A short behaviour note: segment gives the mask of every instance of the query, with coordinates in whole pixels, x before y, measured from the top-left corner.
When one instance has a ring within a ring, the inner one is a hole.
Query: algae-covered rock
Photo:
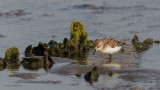
[[[53,46],[49,48],[49,55],[53,56],[57,56],[57,53],[58,51],[56,47]]]
[[[58,43],[56,41],[52,40],[50,40],[49,44],[48,42],[49,47],[56,46],[57,46]]]
[[[56,51],[54,52],[56,52],[58,56],[63,56],[65,51],[64,46],[64,44],[63,43],[59,43],[56,47]]]
[[[8,64],[1,58],[0,59],[0,66],[3,65],[7,66],[6,65]]]
[[[139,42],[135,44],[134,47],[135,47],[137,52],[141,52],[149,49],[150,47],[150,46],[141,42]]]
[[[152,45],[153,43],[153,39],[152,38],[148,38],[142,42],[145,44]]]
[[[7,50],[5,53],[5,58],[4,59],[7,63],[12,64],[18,64],[19,62],[19,52],[18,48],[12,47],[8,49]]]
[[[32,56],[32,48],[33,50],[32,45],[29,45],[25,50],[25,56],[27,57]]]
[[[48,47],[44,44],[41,42],[39,42],[38,46],[33,48],[32,52],[34,53],[32,54],[43,56],[46,49],[47,51]]]
[[[70,37],[69,41],[67,38],[64,38],[63,43],[57,43],[56,41],[52,40],[48,43],[48,45],[44,44],[46,43],[39,42],[38,46],[33,48],[32,51],[33,55],[45,56],[44,55],[46,54],[43,52],[47,51],[48,53],[48,55],[53,56],[63,57],[80,56],[79,54],[81,54],[85,52],[91,48],[93,48],[94,45],[92,40],[88,40],[88,36],[87,32],[86,32],[82,22],[77,21],[73,21],[71,25],[71,30]]]
[[[132,40],[133,45],[134,44],[138,42],[139,41],[139,37],[135,34]]]
[[[70,56],[75,53],[78,52],[79,52],[79,43],[73,40],[69,40],[66,44],[65,50],[66,49],[68,51]]]
[[[79,47],[81,47],[78,49],[83,50],[87,50],[87,47],[91,47],[88,45],[91,45],[92,41],[91,43],[88,39],[88,35],[86,31],[85,32],[85,28],[82,22],[77,21],[73,21],[71,25],[71,31],[70,36],[70,40],[74,40],[75,42],[79,43]]]
[[[96,66],[94,67],[93,67],[92,71],[89,72],[85,74],[85,80],[90,82],[94,81],[98,81],[99,74],[98,69]]]

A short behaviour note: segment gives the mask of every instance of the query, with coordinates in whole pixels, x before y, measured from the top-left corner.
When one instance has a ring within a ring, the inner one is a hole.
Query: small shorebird
[[[109,38],[105,37],[106,38],[103,38],[99,40],[96,41],[95,45],[95,49],[93,53],[93,55],[94,55],[96,51],[100,51],[104,53],[108,53],[110,57],[109,58],[111,62],[112,56],[112,54],[119,51],[121,48],[123,44],[126,44],[121,42],[122,41],[118,41],[113,38]]]

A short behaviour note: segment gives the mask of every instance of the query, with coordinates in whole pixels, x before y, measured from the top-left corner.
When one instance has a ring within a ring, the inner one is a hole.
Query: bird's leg
[[[109,54],[109,64],[112,60],[112,54]]]
[[[112,58],[112,54],[109,54],[109,58],[111,59]]]

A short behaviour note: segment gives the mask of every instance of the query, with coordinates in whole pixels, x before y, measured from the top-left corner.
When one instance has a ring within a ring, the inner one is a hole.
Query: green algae
[[[135,50],[136,48],[136,52],[140,53],[149,49],[153,44],[153,39],[152,38],[148,38],[146,39],[142,42],[139,41],[139,39],[138,35],[134,35],[133,39],[132,40],[132,45],[133,43]]]
[[[12,48],[7,49],[6,53],[5,51],[5,56],[4,60],[9,64],[18,64],[19,62],[19,49],[14,47],[10,47]]]
[[[151,47],[148,45],[143,43],[143,42],[139,42],[135,44],[134,47],[135,47],[137,52],[140,53],[149,49]]]
[[[138,42],[139,40],[139,39],[138,35],[135,34],[132,40],[133,45],[134,44]]]
[[[152,38],[148,38],[142,42],[145,44],[152,45],[153,43],[153,39]]]

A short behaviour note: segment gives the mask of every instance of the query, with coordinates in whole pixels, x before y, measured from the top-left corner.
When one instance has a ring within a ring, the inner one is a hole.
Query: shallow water
[[[14,46],[19,48],[21,54],[20,57],[24,57],[23,53],[26,47],[31,44],[35,47],[40,41],[46,43],[53,39],[58,42],[62,42],[64,37],[70,38],[70,25],[73,20],[77,20],[83,22],[87,32],[88,32],[89,39],[93,40],[101,38],[107,36],[122,40],[126,39],[127,45],[124,47],[126,51],[124,53],[120,52],[113,56],[113,61],[109,64],[103,64],[105,63],[108,55],[98,52],[93,57],[92,53],[92,49],[89,53],[86,61],[79,63],[81,64],[83,63],[86,70],[82,71],[82,77],[78,79],[75,75],[77,68],[81,69],[81,65],[74,65],[80,62],[73,61],[69,59],[65,60],[61,58],[53,58],[56,60],[62,60],[60,63],[59,61],[49,70],[40,69],[36,71],[28,70],[24,69],[22,66],[17,69],[5,69],[0,72],[0,88],[4,90],[26,90],[30,89],[41,90],[49,90],[53,88],[57,90],[68,89],[72,90],[75,89],[95,90],[108,89],[160,89],[159,85],[160,81],[159,79],[160,61],[159,62],[160,47],[158,44],[154,44],[149,50],[139,54],[136,53],[130,41],[135,33],[139,36],[142,41],[147,38],[153,38],[155,41],[160,39],[159,31],[160,27],[160,1],[158,0],[106,0],[49,0],[4,0],[0,2],[0,12],[2,16],[0,14],[0,42],[1,40],[0,49],[0,56],[4,57],[6,50],[11,47]],[[93,85],[85,81],[83,77],[84,73],[88,72],[93,64],[101,66],[104,66],[101,72],[98,82],[94,82]],[[19,74],[24,74],[22,73],[29,75],[26,73],[32,73],[37,75],[35,78],[27,79],[20,77],[15,76],[10,78],[10,75]],[[107,73],[108,68],[114,71],[115,76],[111,77],[108,76]],[[66,69],[64,68],[70,68],[71,72],[67,74],[63,73],[58,73]],[[15,14],[18,10],[22,10],[22,15]]]

